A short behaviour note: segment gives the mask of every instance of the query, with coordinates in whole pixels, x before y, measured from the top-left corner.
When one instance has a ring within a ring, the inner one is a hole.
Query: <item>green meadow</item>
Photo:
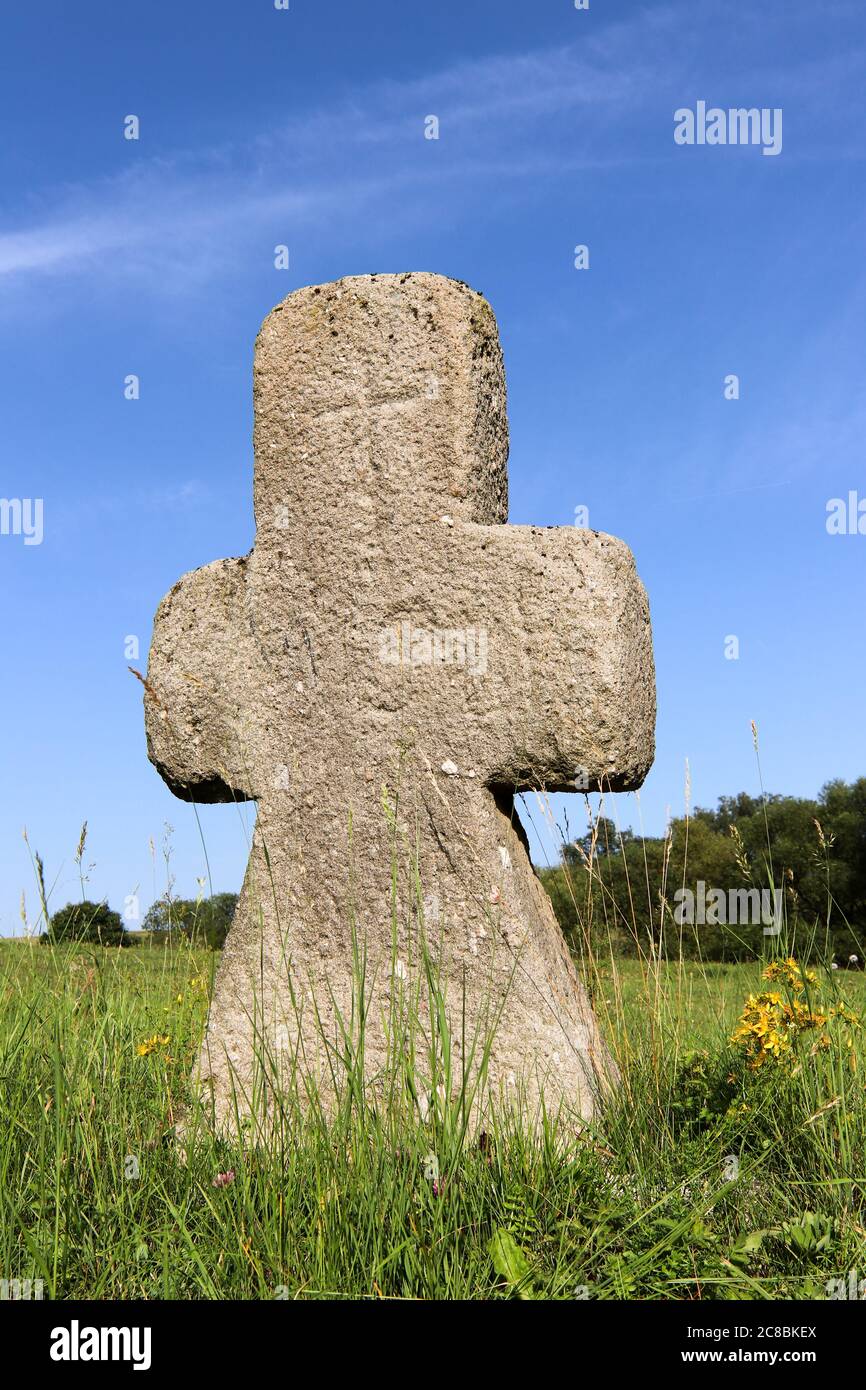
[[[218,1141],[189,1111],[188,1081],[219,952],[182,942],[122,949],[8,940],[0,944],[0,1277],[54,1299],[492,1298],[613,1299],[773,1299],[847,1297],[866,1276],[864,1051],[856,1015],[866,1007],[866,976],[860,971],[816,969],[812,979],[762,980],[762,965],[616,959],[578,963],[621,1070],[621,1085],[595,1124],[568,1136],[554,1115],[531,1133],[505,1118],[472,1135],[447,1103],[422,1122],[370,1109],[348,1087],[345,1103],[329,1123],[312,1107],[287,1113],[267,1149]],[[776,994],[765,1006],[769,1020],[808,1008],[808,1025],[790,1034],[777,1057],[759,1008],[749,1041],[731,1041],[749,995]],[[182,1145],[175,1129],[184,1112],[189,1115]]]

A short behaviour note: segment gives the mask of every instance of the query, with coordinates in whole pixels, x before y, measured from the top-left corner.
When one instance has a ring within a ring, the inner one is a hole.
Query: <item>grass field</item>
[[[550,1132],[527,1136],[504,1124],[493,1133],[468,1139],[444,1116],[413,1127],[348,1105],[329,1128],[314,1115],[285,1129],[268,1153],[242,1153],[203,1134],[182,1159],[173,1134],[205,1016],[216,953],[188,948],[92,949],[0,942],[0,1277],[41,1282],[45,1298],[503,1297],[588,1298],[824,1298],[830,1281],[866,1277],[863,1195],[866,1122],[859,1030],[842,1015],[803,1039],[788,1057],[755,1068],[729,1039],[748,995],[768,988],[757,965],[657,965],[619,960],[590,971],[594,1003],[622,1068],[623,1087],[598,1124],[568,1146]],[[866,976],[834,971],[808,991],[856,1010],[866,1004]]]

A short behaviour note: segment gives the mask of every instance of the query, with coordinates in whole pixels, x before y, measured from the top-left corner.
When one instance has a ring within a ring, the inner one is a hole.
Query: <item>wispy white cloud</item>
[[[375,83],[324,110],[309,112],[206,150],[186,150],[167,158],[143,160],[140,146],[132,151],[136,168],[116,177],[41,198],[43,212],[27,225],[0,230],[0,281],[9,289],[32,277],[107,274],[144,275],[172,289],[196,285],[229,260],[238,244],[280,226],[328,228],[374,208],[386,211],[391,225],[437,203],[443,186],[477,192],[482,181],[502,181],[624,162],[604,130],[608,121],[622,122],[658,83],[662,56],[648,39],[664,31],[664,10],[629,26],[614,26],[587,45],[463,61],[431,75]],[[443,131],[434,150],[423,138],[423,119],[429,113],[438,115]],[[639,64],[629,59],[638,29],[646,32]],[[551,140],[538,141],[538,125],[548,125]]]
[[[200,288],[219,273],[289,235],[344,236],[349,225],[356,245],[367,235],[381,245],[384,236],[451,207],[464,212],[479,198],[506,197],[520,181],[653,159],[641,113],[693,98],[695,80],[710,50],[707,23],[718,25],[720,72],[732,75],[739,96],[745,79],[728,29],[704,0],[675,0],[599,26],[567,46],[463,60],[439,72],[374,83],[346,94],[328,108],[301,113],[207,148],[147,159],[144,144],[129,151],[135,166],[121,175],[43,196],[29,223],[0,229],[0,290],[9,304],[35,281],[61,278],[71,287],[83,277],[145,279],[150,290],[176,295]],[[781,69],[786,90],[805,100],[826,89],[825,77],[837,88],[854,78],[853,55],[823,57],[807,50],[802,62]],[[774,72],[749,73],[747,80],[778,100]],[[790,19],[790,6],[768,0],[762,24]],[[423,118],[435,113],[442,123],[439,143],[423,141]]]
[[[220,506],[220,499],[208,483],[197,478],[165,483],[157,481],[147,485],[132,485],[127,492],[93,489],[84,497],[61,498],[51,504],[51,522],[54,535],[69,538],[81,536],[83,526],[92,530],[95,524],[129,523],[131,519],[154,513],[176,517]]]

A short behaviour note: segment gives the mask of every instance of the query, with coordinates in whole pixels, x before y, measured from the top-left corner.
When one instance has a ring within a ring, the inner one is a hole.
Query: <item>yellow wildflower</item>
[[[840,1017],[854,1028],[859,1025],[860,1019],[843,1005],[827,1008],[815,997],[808,1004],[797,997],[807,986],[816,987],[818,982],[815,970],[803,970],[793,957],[769,963],[763,972],[763,979],[770,983],[781,983],[790,996],[786,1000],[780,990],[764,990],[759,995],[749,994],[731,1040],[742,1045],[748,1056],[750,1066],[757,1069],[768,1059],[794,1061],[793,1045],[802,1033],[810,1031],[818,1034],[811,1055],[818,1050],[826,1051],[831,1046],[831,1037],[825,1030],[833,1017]],[[844,1040],[850,1051],[854,1046],[850,1032]]]

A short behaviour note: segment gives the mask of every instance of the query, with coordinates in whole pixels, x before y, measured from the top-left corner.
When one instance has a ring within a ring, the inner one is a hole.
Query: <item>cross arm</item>
[[[653,762],[656,701],[649,606],[630,548],[615,537],[581,528],[467,527],[483,551],[477,569],[484,575],[489,629],[490,696],[497,715],[487,722],[487,780],[526,789],[569,790],[599,787],[622,790],[640,786]]]
[[[655,683],[648,601],[628,546],[611,536],[578,528],[434,523],[406,545],[405,593],[385,599],[389,632],[420,647],[409,667],[399,652],[378,668],[379,705],[403,711],[402,720],[416,728],[431,765],[456,764],[461,773],[521,790],[630,789],[641,785],[654,759]],[[421,638],[426,630],[445,630],[444,654],[425,652]]]
[[[183,576],[160,603],[155,619],[145,689],[145,719],[148,756],[172,791],[183,800],[213,802],[251,799],[254,795],[249,772],[249,732],[245,727],[244,691],[250,691],[250,671],[255,662],[255,647],[246,610],[247,559],[220,560]]]

